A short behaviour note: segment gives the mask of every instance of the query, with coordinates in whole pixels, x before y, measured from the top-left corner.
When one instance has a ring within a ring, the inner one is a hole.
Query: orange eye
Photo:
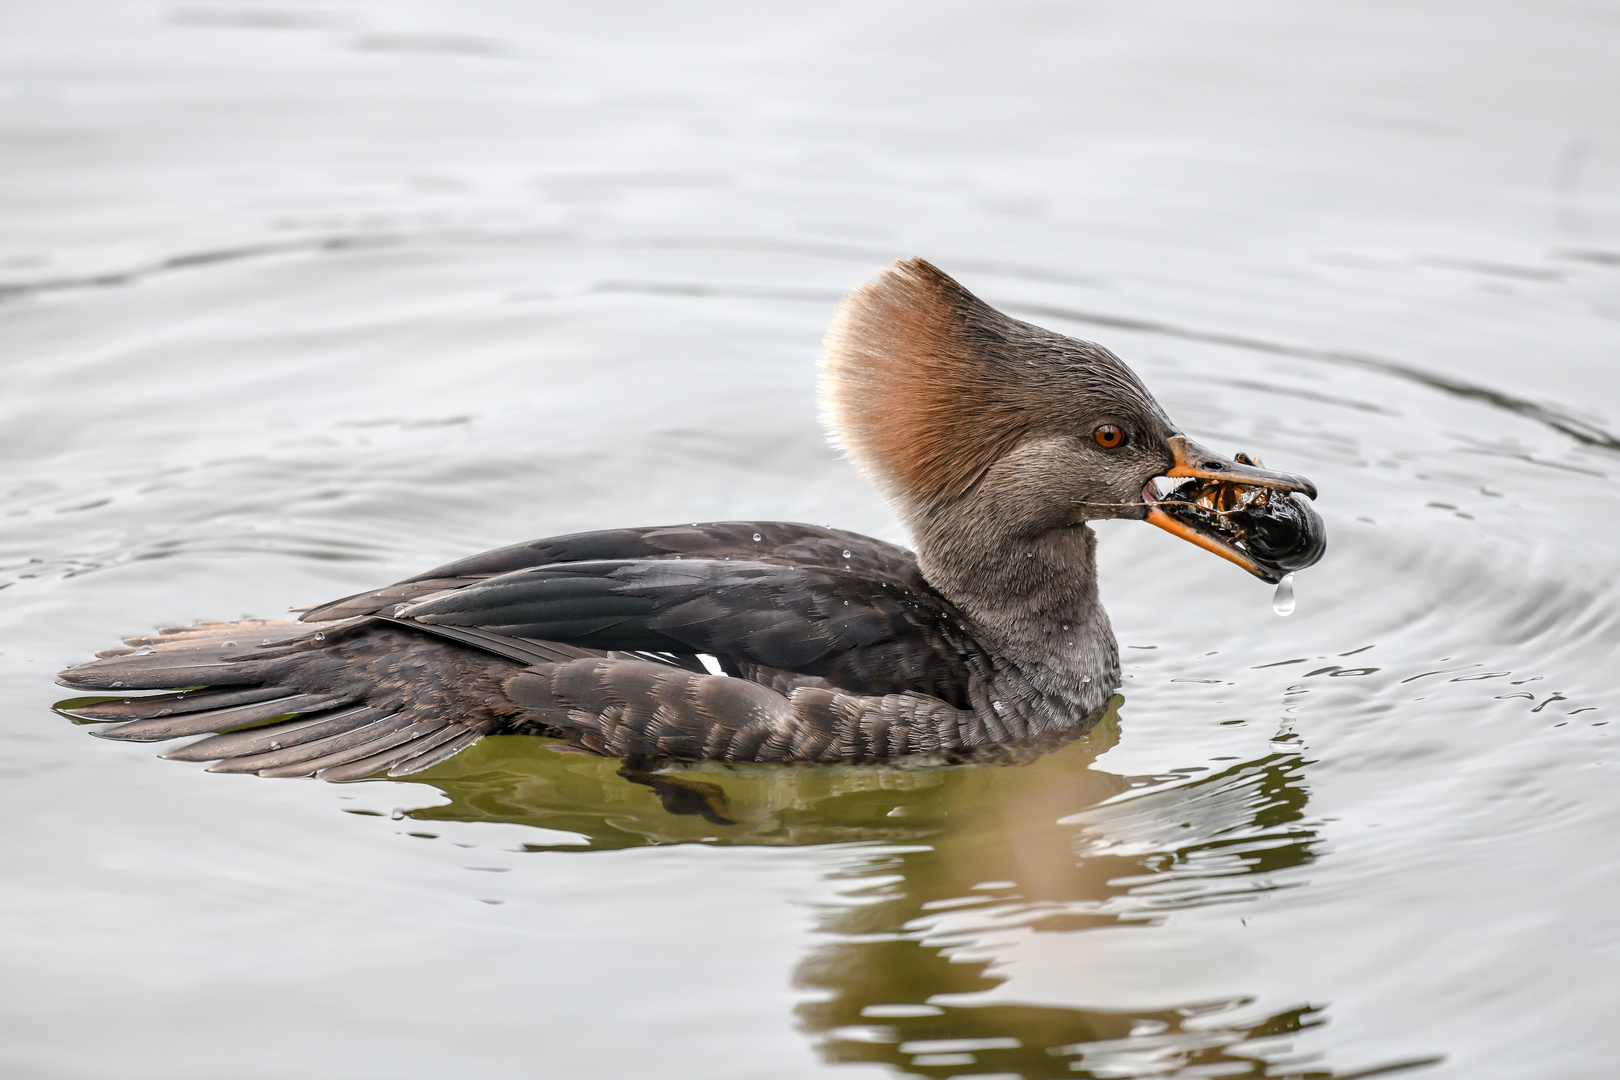
[[[1100,425],[1094,432],[1093,437],[1097,445],[1105,449],[1115,449],[1121,447],[1126,441],[1125,432],[1120,427],[1110,424]]]

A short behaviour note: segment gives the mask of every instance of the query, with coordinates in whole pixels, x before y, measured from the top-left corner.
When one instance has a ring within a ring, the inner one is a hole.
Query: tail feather
[[[179,642],[195,647],[225,647],[228,641],[244,646],[260,641],[265,645],[279,644],[308,636],[312,631],[336,629],[333,625],[317,626],[287,620],[249,619],[235,622],[209,620],[199,622],[187,627],[166,627],[151,635],[138,635],[123,639],[126,649],[106,651],[97,655],[122,655],[142,646],[165,648]]]
[[[415,756],[423,750],[442,742],[439,738],[450,726],[448,722],[442,721],[435,727],[427,723],[416,724],[409,732],[409,739],[382,752],[346,763],[322,766],[314,773],[318,778],[336,782],[357,779],[386,770]]]
[[[410,714],[372,709],[369,721],[357,727],[320,738],[251,755],[226,758],[209,767],[208,771],[225,773],[256,772],[298,767],[339,754],[360,751],[343,760],[376,752],[384,748],[379,741],[390,738],[419,721]],[[286,775],[307,775],[313,767]]]
[[[229,708],[170,717],[158,717],[130,722],[91,733],[98,737],[122,741],[153,742],[232,729],[284,716],[314,713],[353,703],[353,695],[314,695],[304,694],[272,699],[268,701]]]
[[[212,691],[190,691],[62,707],[62,711],[80,719],[98,721],[133,720],[176,714],[183,714],[256,703],[287,694],[281,687],[270,686],[238,690]]]
[[[151,690],[190,686],[209,687],[232,687],[261,685],[297,667],[306,657],[307,649],[283,648],[272,650],[255,650],[238,658],[232,655],[237,650],[222,650],[188,658],[189,663],[178,662],[178,658],[163,654],[119,656],[96,661],[58,673],[59,680],[69,686],[93,690]]]
[[[370,723],[385,714],[376,708],[362,706],[332,715],[309,717],[208,737],[161,755],[164,759],[193,762],[204,762],[243,757],[293,746],[349,731]]]
[[[150,742],[198,735],[206,736],[163,755],[170,759],[211,763],[208,771],[347,780],[395,769],[403,776],[428,768],[489,734],[525,724],[526,713],[502,693],[502,683],[527,663],[580,651],[510,642],[495,651],[476,634],[436,635],[380,619],[356,619],[343,624],[215,623],[128,639],[130,647],[58,674],[63,684],[91,690],[167,690],[172,692],[81,705],[64,702],[63,710],[80,719],[121,722],[94,734],[119,741]]]
[[[296,762],[276,767],[258,769],[259,775],[270,777],[293,777],[314,774],[324,779],[334,778],[323,774],[339,766],[360,764],[422,736],[439,730],[451,722],[444,720],[413,721],[405,719],[391,731],[384,730],[372,735],[369,728],[353,734],[367,733],[369,737],[365,741],[320,755],[306,757]],[[386,765],[373,765],[354,773],[351,778],[357,779],[386,767]],[[402,718],[395,718],[379,726],[385,727],[393,725]]]
[[[432,745],[431,740],[422,740],[415,754],[390,768],[387,775],[394,777],[413,775],[438,764],[480,741],[484,737],[476,731],[464,731],[437,745]]]

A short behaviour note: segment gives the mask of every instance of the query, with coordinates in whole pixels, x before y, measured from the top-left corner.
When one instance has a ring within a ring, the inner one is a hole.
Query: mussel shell
[[[1260,561],[1287,572],[1303,569],[1319,561],[1327,548],[1324,522],[1302,495],[1290,492],[1276,494],[1261,504],[1242,510],[1239,515],[1244,533],[1243,545]]]

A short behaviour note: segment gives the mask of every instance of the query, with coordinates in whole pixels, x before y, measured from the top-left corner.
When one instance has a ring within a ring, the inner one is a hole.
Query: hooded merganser
[[[136,742],[208,735],[164,756],[213,763],[212,771],[349,779],[418,773],[493,733],[541,733],[598,755],[753,761],[865,761],[923,754],[957,760],[999,748],[1052,744],[1083,734],[1119,685],[1118,648],[1098,596],[1092,519],[1133,518],[1166,528],[1272,582],[1319,559],[1325,543],[1310,481],[1209,452],[1182,435],[1131,370],[1108,350],[1004,316],[921,258],[898,262],[845,300],[826,340],[821,375],[822,415],[836,443],[889,497],[914,541],[915,552],[849,532],[801,524],[734,522],[591,532],[536,541],[475,555],[392,585],[304,610],[299,620],[207,623],[139,638],[57,676],[64,685],[91,691],[189,690],[61,707],[80,719],[126,722],[96,734]]]

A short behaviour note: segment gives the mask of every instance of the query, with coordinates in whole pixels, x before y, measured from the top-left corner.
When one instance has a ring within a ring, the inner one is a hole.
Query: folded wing
[[[574,562],[673,559],[743,559],[788,565],[851,566],[851,572],[909,575],[920,581],[912,555],[903,549],[853,533],[804,524],[773,522],[723,522],[674,526],[596,531],[542,539],[497,549],[458,560],[378,590],[363,592],[311,608],[300,617],[305,622],[325,622],[361,615],[391,612],[396,606],[517,570]]]
[[[592,533],[532,542],[458,561],[404,582],[312,609],[297,623],[210,624],[129,641],[131,647],[60,674],[63,683],[89,690],[190,689],[120,701],[63,704],[80,719],[125,722],[99,733],[118,740],[149,741],[207,735],[165,756],[214,763],[213,770],[352,779],[380,772],[412,774],[496,732],[553,733],[595,753],[751,760],[859,760],[974,747],[1027,734],[971,705],[970,684],[989,675],[989,663],[952,607],[926,586],[909,552],[852,534],[803,525],[737,522],[685,527]],[[717,658],[727,676],[707,674],[697,659],[704,653]]]
[[[752,561],[680,560],[606,560],[549,565],[499,575],[395,609],[400,621],[478,628],[508,637],[562,642],[592,649],[714,655],[735,675],[750,665],[817,677],[840,689],[866,694],[921,692],[956,704],[967,699],[964,661],[977,655],[958,614],[934,594],[912,588],[902,579],[814,565],[787,565]]]

